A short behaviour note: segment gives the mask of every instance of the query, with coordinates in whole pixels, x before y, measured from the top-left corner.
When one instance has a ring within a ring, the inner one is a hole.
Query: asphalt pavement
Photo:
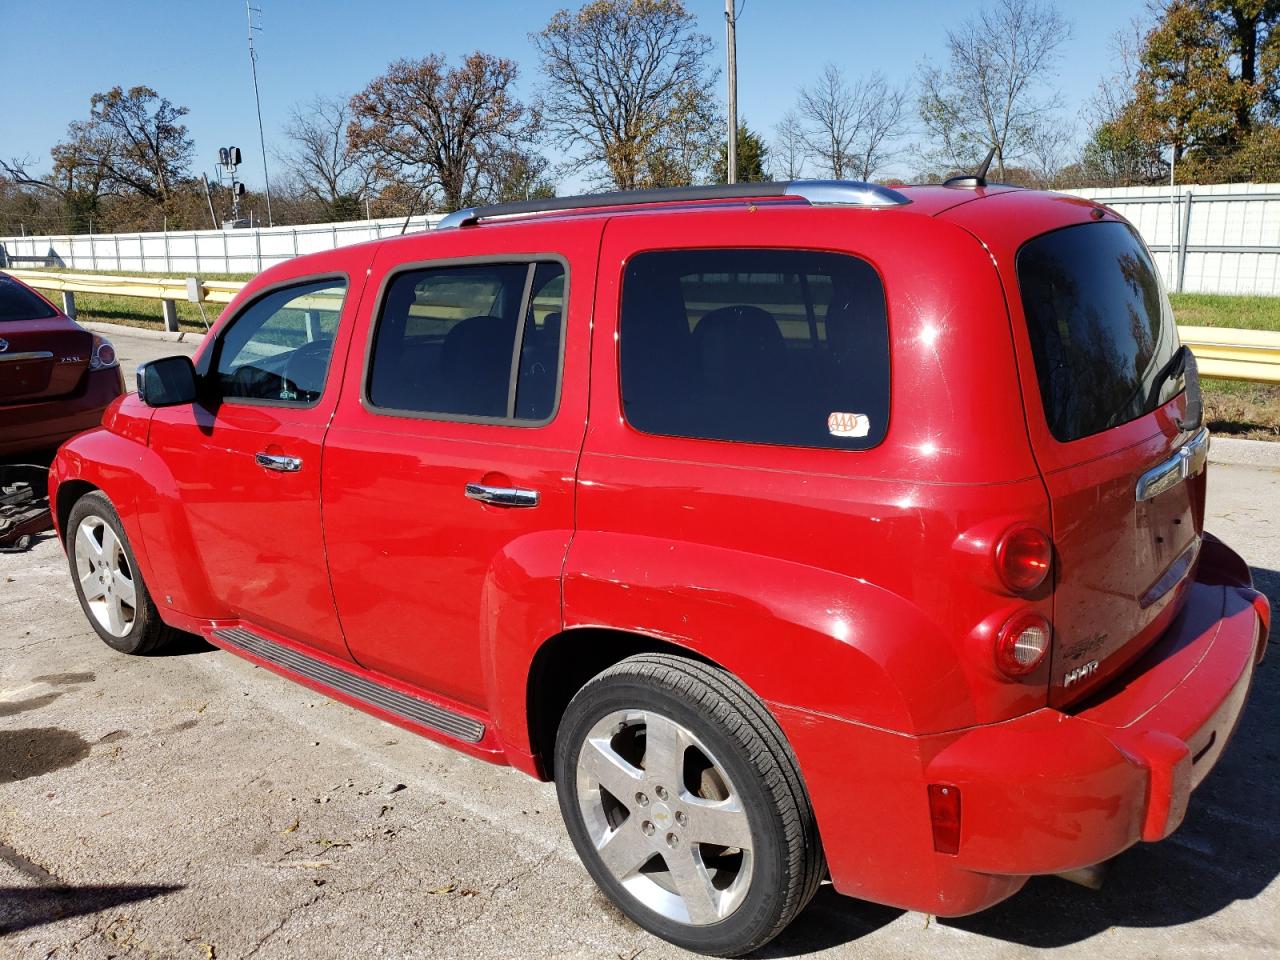
[[[632,926],[597,893],[562,829],[552,787],[439,747],[198,642],[153,659],[124,657],[104,647],[82,618],[58,544],[49,537],[28,553],[0,558],[0,958],[271,960],[275,958],[658,958],[684,955]],[[1195,796],[1183,828],[1162,844],[1141,844],[1117,858],[1100,893],[1053,878],[1035,879],[1015,898],[976,917],[947,921],[842,898],[825,887],[804,915],[761,956],[900,959],[936,956],[964,958],[1270,958],[1280,956],[1280,767],[1274,718],[1280,711],[1280,668],[1274,653],[1259,670],[1246,716],[1223,760]],[[1280,472],[1216,464],[1210,467],[1209,527],[1249,559],[1261,588],[1280,606]],[[189,346],[121,334],[112,338],[126,366]]]

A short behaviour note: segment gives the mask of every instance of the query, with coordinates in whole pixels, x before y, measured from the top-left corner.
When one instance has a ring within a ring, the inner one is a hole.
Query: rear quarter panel
[[[615,217],[606,228],[598,283],[590,424],[581,464],[577,530],[565,570],[565,626],[611,626],[658,636],[695,650],[737,674],[764,699],[902,732],[938,731],[1007,717],[1044,705],[1044,684],[1000,682],[989,654],[990,635],[1015,603],[982,583],[965,538],[1020,518],[1048,526],[1044,490],[1028,447],[1005,304],[990,256],[970,235],[948,224],[902,211],[761,208],[756,210],[657,218]],[[887,436],[877,448],[859,452],[705,441],[643,434],[627,425],[621,413],[616,334],[621,279],[628,258],[640,250],[701,246],[814,248],[848,252],[870,261],[885,281],[891,346],[891,411]]]

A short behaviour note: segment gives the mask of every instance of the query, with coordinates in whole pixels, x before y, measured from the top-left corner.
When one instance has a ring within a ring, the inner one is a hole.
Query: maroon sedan
[[[124,392],[123,379],[113,347],[107,340],[83,329],[38,293],[10,276],[0,272],[0,456],[51,449],[77,433],[100,424],[105,408]]]

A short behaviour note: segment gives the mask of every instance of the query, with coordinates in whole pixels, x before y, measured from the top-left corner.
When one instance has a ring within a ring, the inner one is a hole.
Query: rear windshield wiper
[[[1176,421],[1180,430],[1191,432],[1199,429],[1203,422],[1203,404],[1198,375],[1198,364],[1193,354],[1187,346],[1182,345],[1156,373],[1152,380],[1148,396],[1148,407],[1153,408],[1157,405],[1160,391],[1166,382],[1181,375],[1184,379],[1186,396],[1186,405],[1183,416]]]

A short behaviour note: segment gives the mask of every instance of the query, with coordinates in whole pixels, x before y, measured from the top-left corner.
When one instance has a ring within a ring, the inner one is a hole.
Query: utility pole
[[[727,81],[728,85],[727,102],[727,183],[732,184],[737,182],[737,82],[736,59],[736,0],[725,0],[726,35],[727,41]]]
[[[254,46],[254,31],[262,27],[255,27],[253,20],[254,11],[261,15],[261,8],[251,7],[251,0],[246,0],[246,10],[248,25],[248,45],[259,130],[268,218],[268,226],[274,226],[271,207],[271,196],[260,101],[256,69],[256,52]]]

